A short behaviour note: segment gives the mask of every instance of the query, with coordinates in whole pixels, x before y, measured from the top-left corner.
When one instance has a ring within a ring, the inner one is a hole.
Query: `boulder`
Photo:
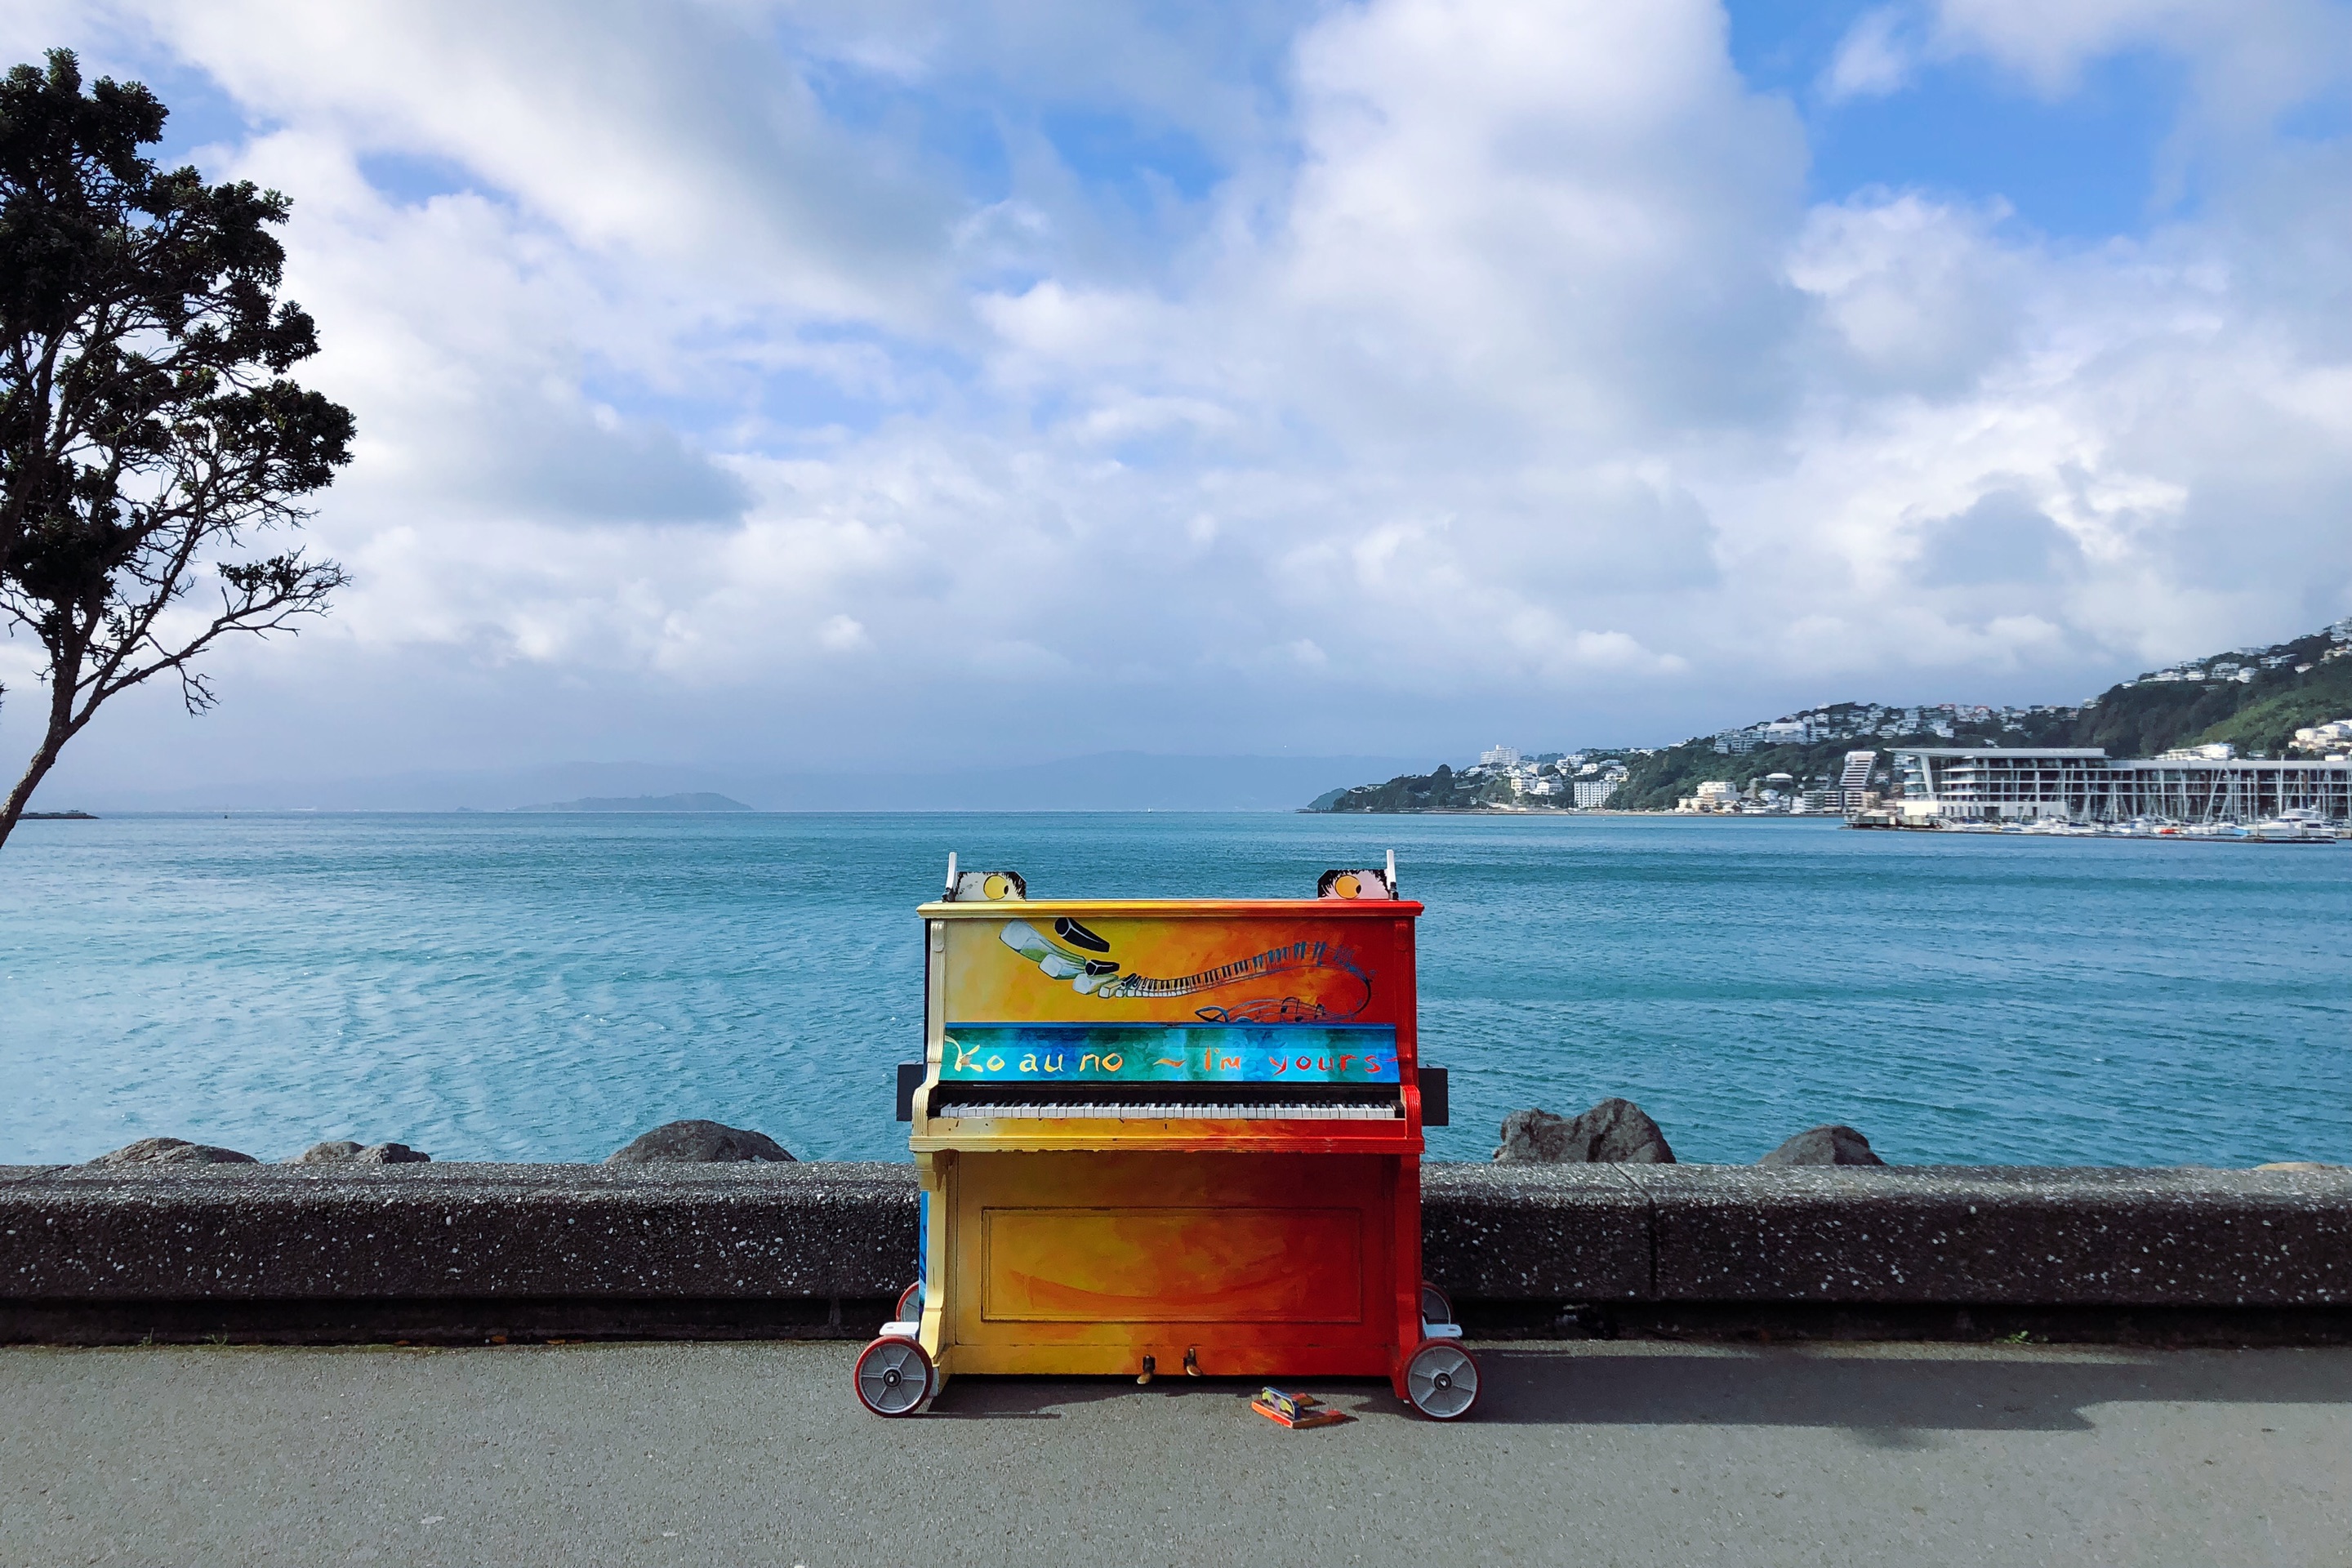
[[[1634,1103],[1612,1097],[1571,1120],[1536,1108],[1517,1111],[1506,1118],[1501,1127],[1502,1142],[1493,1159],[1506,1163],[1673,1163],[1675,1158],[1659,1126]]]
[[[367,1164],[392,1164],[430,1162],[431,1155],[397,1142],[386,1142],[361,1149],[350,1157],[351,1163]]]
[[[1762,1157],[1758,1163],[1764,1166],[1820,1165],[1882,1166],[1886,1163],[1873,1152],[1867,1139],[1856,1130],[1842,1124],[1825,1124],[1793,1136]]]
[[[98,1157],[87,1163],[95,1166],[114,1166],[145,1164],[257,1164],[255,1157],[226,1148],[194,1143],[189,1141],[166,1137],[145,1138]]]
[[[289,1163],[306,1164],[342,1163],[389,1164],[430,1162],[430,1155],[402,1143],[390,1142],[364,1147],[352,1139],[319,1142]]]
[[[619,1164],[664,1163],[793,1162],[794,1157],[768,1136],[757,1131],[736,1129],[706,1120],[683,1120],[662,1125],[644,1134],[607,1157],[604,1163]]]

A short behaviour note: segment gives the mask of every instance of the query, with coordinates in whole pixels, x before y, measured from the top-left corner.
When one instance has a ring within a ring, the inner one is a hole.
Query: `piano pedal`
[[[1203,1375],[1197,1361],[1197,1347],[1187,1347],[1182,1361],[1182,1369],[1186,1376],[1197,1378]]]
[[[1153,1380],[1156,1371],[1156,1362],[1153,1356],[1147,1354],[1142,1359],[1142,1371],[1136,1380],[1137,1385],[1149,1385]]]

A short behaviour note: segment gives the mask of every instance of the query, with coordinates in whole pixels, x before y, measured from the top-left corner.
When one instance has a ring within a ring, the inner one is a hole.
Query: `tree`
[[[86,94],[74,54],[52,50],[46,69],[20,64],[0,80],[0,618],[12,637],[20,627],[41,646],[47,698],[38,745],[0,809],[2,844],[65,746],[112,696],[168,671],[191,713],[210,709],[216,696],[194,659],[231,632],[265,636],[323,611],[346,577],[340,565],[257,542],[310,517],[296,500],[327,486],[348,458],[354,425],[348,410],[286,378],[289,368],[318,352],[313,321],[297,304],[278,300],[285,252],[270,228],[285,222],[291,204],[247,182],[207,186],[192,167],[163,173],[140,149],[159,141],[168,110],[144,86],[101,79]]]

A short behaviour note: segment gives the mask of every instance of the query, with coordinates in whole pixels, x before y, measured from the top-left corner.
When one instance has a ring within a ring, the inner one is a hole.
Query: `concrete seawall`
[[[915,1247],[915,1180],[908,1165],[809,1163],[785,1165],[600,1166],[453,1164],[378,1167],[0,1167],[0,1340],[88,1343],[191,1339],[460,1342],[496,1338],[856,1336],[870,1331],[908,1276]],[[1430,1165],[1424,1180],[1425,1272],[1454,1296],[1473,1332],[1986,1338],[2006,1334],[2191,1342],[2308,1342],[2352,1340],[2352,1172],[1917,1167],[1914,1169]]]

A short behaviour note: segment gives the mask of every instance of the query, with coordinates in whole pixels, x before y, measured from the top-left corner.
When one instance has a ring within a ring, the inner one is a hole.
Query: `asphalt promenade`
[[[838,1343],[662,1343],[431,1350],[216,1347],[0,1350],[0,1563],[801,1564],[1490,1563],[2352,1563],[2352,1349],[2146,1352],[2070,1346],[1719,1347],[1625,1342],[1485,1346],[1487,1394],[1473,1421],[1444,1427],[1409,1417],[1381,1384],[1318,1384],[1358,1421],[1321,1431],[1285,1432],[1250,1413],[1234,1383],[976,1379],[951,1385],[928,1418],[884,1423],[857,1409],[847,1382],[856,1346]]]

